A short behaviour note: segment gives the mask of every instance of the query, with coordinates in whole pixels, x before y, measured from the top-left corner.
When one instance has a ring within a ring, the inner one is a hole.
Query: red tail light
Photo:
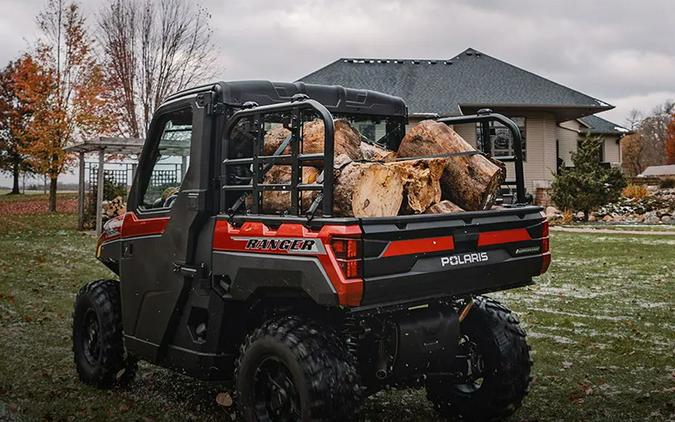
[[[541,251],[542,255],[542,262],[540,270],[540,274],[545,273],[550,265],[551,261],[550,245],[549,240],[549,225],[548,221],[544,221],[542,225]]]
[[[361,277],[361,262],[360,240],[356,239],[338,238],[333,238],[331,241],[331,245],[337,261],[344,276],[348,279],[357,278]]]

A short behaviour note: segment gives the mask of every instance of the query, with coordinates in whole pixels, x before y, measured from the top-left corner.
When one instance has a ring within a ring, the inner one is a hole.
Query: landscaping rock
[[[661,222],[665,224],[672,224],[673,222],[673,220],[671,216],[669,215],[665,215],[661,217]]]

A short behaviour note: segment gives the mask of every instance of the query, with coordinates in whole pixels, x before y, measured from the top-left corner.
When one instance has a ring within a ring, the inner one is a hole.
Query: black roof
[[[406,101],[410,113],[437,113],[443,115],[456,115],[465,114],[481,107],[490,107],[497,110],[520,109],[547,109],[555,112],[560,122],[614,108],[607,103],[549,80],[470,48],[450,59],[433,60],[427,59],[362,59],[342,58],[298,80],[309,83],[333,84],[379,91],[401,97]]]
[[[297,94],[304,94],[322,104],[332,113],[362,114],[386,116],[406,116],[407,112],[405,104],[401,98],[386,94],[365,89],[353,89],[340,86],[331,86],[311,84],[302,82],[289,83],[285,82],[274,82],[259,80],[239,81],[218,82],[199,86],[178,92],[169,96],[163,103],[167,103],[183,97],[210,90],[216,85],[220,85],[223,95],[223,101],[228,104],[238,106],[250,101],[256,102],[259,106],[288,102]]]
[[[607,120],[595,115],[583,117],[578,120],[587,127],[581,129],[582,133],[605,135],[625,135],[632,132],[630,130]]]

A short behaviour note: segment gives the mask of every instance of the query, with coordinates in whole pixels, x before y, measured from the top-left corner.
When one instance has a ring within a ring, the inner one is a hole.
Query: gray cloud
[[[617,109],[604,114],[620,124],[631,107],[647,111],[660,102],[675,97],[675,2],[668,0],[637,1],[617,0],[592,1],[584,0],[482,0],[423,0],[414,2],[395,0],[298,0],[291,2],[252,0],[203,0],[202,4],[213,14],[211,23],[220,53],[220,77],[224,79],[252,79],[294,80],[340,57],[450,58],[469,46],[560,83],[616,105]],[[33,17],[46,1],[42,0],[0,0],[0,33],[0,59],[4,62],[17,56],[36,35]],[[80,1],[85,11],[92,15],[105,0]]]

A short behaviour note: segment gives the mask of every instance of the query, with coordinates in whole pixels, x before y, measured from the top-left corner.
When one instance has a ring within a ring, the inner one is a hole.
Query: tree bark
[[[426,214],[430,214],[451,213],[460,212],[464,211],[463,209],[450,201],[444,200],[431,206],[425,211]]]
[[[389,162],[395,160],[396,156],[396,152],[381,147],[377,145],[362,141],[360,144],[360,148],[363,159],[370,161],[378,161]]]
[[[52,212],[56,212],[57,210],[57,182],[58,178],[56,177],[50,177],[49,194],[49,211]]]
[[[262,212],[266,213],[273,212],[280,212],[289,209],[291,204],[291,195],[289,191],[264,191],[262,194]],[[291,166],[273,165],[264,177],[264,183],[289,183],[291,180]],[[318,191],[305,191],[300,193],[302,212],[306,212],[318,194]],[[303,167],[302,176],[302,183],[308,184],[316,182],[319,172],[315,167]],[[246,207],[250,208],[251,205],[250,198]]]
[[[19,162],[15,162],[14,161],[12,170],[13,176],[13,186],[11,191],[10,194],[20,194],[19,182],[20,174],[20,164]]]
[[[504,173],[501,168],[482,155],[471,155],[454,157],[445,159],[446,164],[441,179],[442,198],[449,200],[465,210],[481,210],[489,208],[494,202],[499,188],[503,181]],[[426,119],[410,130],[403,139],[398,151],[398,157],[407,157],[424,156],[471,151],[475,149],[445,124]]]
[[[343,154],[347,155],[351,160],[359,160],[364,159],[360,148],[361,140],[361,136],[358,131],[351,126],[348,121],[342,119],[338,119],[334,121],[335,130],[334,139],[334,158]],[[323,121],[317,120],[306,122],[303,126],[303,149],[305,154],[324,152],[324,128]]]
[[[336,171],[333,195],[333,211],[336,216],[374,217],[391,216],[397,216],[403,202],[404,182],[398,169],[381,163],[362,163],[350,162]]]

